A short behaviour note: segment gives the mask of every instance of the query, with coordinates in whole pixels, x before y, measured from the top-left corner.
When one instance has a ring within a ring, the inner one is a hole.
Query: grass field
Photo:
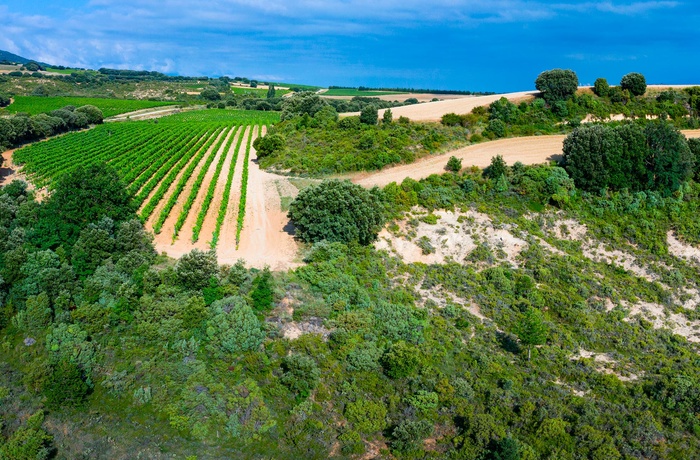
[[[12,104],[3,110],[6,112],[13,113],[25,112],[34,115],[41,113],[46,113],[70,105],[77,107],[85,105],[93,105],[97,107],[102,111],[105,118],[120,114],[148,108],[178,104],[174,102],[155,101],[141,100],[112,99],[94,98],[70,97],[48,97],[26,96],[17,96]]]

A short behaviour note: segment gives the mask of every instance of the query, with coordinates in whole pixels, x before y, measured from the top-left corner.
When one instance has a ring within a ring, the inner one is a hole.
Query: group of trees
[[[695,165],[695,158],[684,136],[668,122],[650,122],[644,126],[633,123],[626,123],[618,126],[600,125],[583,126],[575,130],[565,139],[563,165],[578,187],[583,190],[596,192],[606,188],[617,190],[627,189],[634,192],[648,190],[658,191],[665,195],[675,192],[681,184],[693,176]]]
[[[39,114],[32,116],[20,113],[13,116],[0,118],[0,148],[8,148],[26,142],[38,140],[68,131],[83,129],[92,124],[99,124],[103,122],[103,115],[100,109],[91,105],[86,105],[80,107],[68,106],[50,112],[46,114]]]
[[[605,78],[600,78],[596,79],[593,89],[594,93],[600,97],[608,97],[614,102],[622,102],[627,100],[632,96],[643,96],[646,92],[647,85],[645,77],[641,74],[632,72],[623,76],[618,87],[611,87]]]

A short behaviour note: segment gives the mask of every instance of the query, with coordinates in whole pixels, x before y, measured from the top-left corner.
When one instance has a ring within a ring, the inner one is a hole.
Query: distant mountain
[[[32,59],[28,59],[9,52],[8,51],[0,50],[0,61],[7,61],[14,62],[20,64],[25,64],[28,62],[33,61]],[[37,61],[34,61],[43,66],[51,66],[48,64]]]

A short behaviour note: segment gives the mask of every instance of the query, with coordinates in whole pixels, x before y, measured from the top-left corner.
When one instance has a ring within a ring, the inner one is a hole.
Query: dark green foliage
[[[364,399],[360,399],[348,404],[345,409],[345,416],[353,425],[359,431],[368,434],[383,430],[386,426],[387,411],[383,403]]]
[[[599,78],[595,81],[593,90],[596,95],[600,97],[607,97],[610,89],[610,86],[605,78]]]
[[[282,110],[281,119],[282,121],[305,115],[312,117],[324,107],[328,105],[319,95],[313,92],[303,92],[299,93],[296,93],[293,97],[285,98],[282,104]]]
[[[54,190],[40,212],[39,221],[31,238],[43,247],[55,247],[61,244],[68,245],[75,243],[84,227],[101,219],[107,217],[117,223],[135,218],[135,209],[120,178],[112,168],[104,164],[98,164],[85,167],[79,167],[59,179]]]
[[[0,107],[5,107],[9,105],[11,101],[10,97],[4,94],[0,93]]]
[[[505,137],[507,133],[507,129],[506,125],[502,120],[498,119],[490,120],[485,130],[484,131],[484,135],[490,138],[500,138]]]
[[[99,124],[103,122],[103,115],[102,111],[98,108],[92,105],[86,105],[80,107],[75,110],[75,112],[84,114],[87,118],[89,124]]]
[[[391,445],[393,449],[400,453],[405,453],[416,449],[421,442],[433,433],[433,426],[427,420],[402,420],[399,424],[392,432],[392,441]]]
[[[694,158],[694,178],[696,182],[700,181],[700,138],[692,138],[688,140],[688,145],[692,155]]]
[[[633,96],[642,96],[646,91],[647,86],[645,77],[642,74],[633,72],[634,73],[629,73],[623,76],[620,83],[620,87],[624,90],[628,90]]]
[[[384,216],[383,208],[377,192],[367,190],[348,181],[328,180],[302,190],[297,197],[291,204],[288,216],[295,225],[297,237],[306,242],[317,242],[323,240],[345,242],[357,242],[364,245],[370,244],[376,237],[384,222]]]
[[[210,308],[211,312],[206,328],[207,336],[213,349],[234,354],[257,349],[259,348],[265,336],[260,323],[253,312],[242,297],[227,297],[212,304]]]
[[[283,148],[285,144],[285,139],[282,135],[278,134],[270,134],[261,137],[257,137],[253,143],[253,146],[256,150],[258,157],[264,157],[270,155],[279,150]]]
[[[498,180],[499,178],[507,173],[507,166],[502,156],[498,155],[491,159],[490,165],[484,171],[484,176],[489,178],[493,180]]]
[[[392,123],[393,119],[393,115],[391,109],[387,107],[384,112],[382,116],[382,120],[383,124],[387,124]]]
[[[301,399],[306,399],[316,387],[321,375],[320,371],[316,363],[311,357],[300,354],[293,354],[284,358],[282,362],[283,375],[280,379],[281,383],[286,386]]]
[[[521,342],[528,347],[528,360],[530,359],[531,351],[531,347],[534,345],[542,345],[546,343],[547,335],[547,328],[544,322],[544,318],[542,312],[530,306],[525,312],[516,329],[516,333]]]
[[[550,104],[558,101],[565,100],[574,95],[578,87],[578,76],[571,70],[555,69],[543,72],[538,76],[535,82],[536,89],[542,93],[544,99]]]
[[[253,289],[251,293],[251,298],[253,303],[253,307],[256,312],[265,312],[271,309],[273,305],[273,292],[272,294],[273,283],[272,274],[267,266],[253,281]]]
[[[462,168],[462,160],[454,156],[451,156],[448,161],[445,169],[449,171],[455,172],[459,172]]]
[[[275,88],[273,84],[269,84],[267,93],[266,95],[267,99],[271,99],[275,97],[276,92]]]
[[[182,256],[178,261],[175,268],[180,284],[185,288],[191,290],[201,290],[209,287],[209,280],[218,273],[218,265],[215,251],[209,251],[205,252],[195,249],[189,253]]]
[[[210,101],[216,101],[221,100],[221,96],[219,92],[214,88],[204,88],[206,89],[202,90],[199,96],[201,98]]]
[[[39,411],[29,417],[24,424],[14,432],[5,443],[0,438],[0,459],[5,460],[45,460],[51,457],[51,442],[53,438],[42,428],[44,417],[43,411]]]
[[[677,190],[683,182],[692,176],[694,161],[693,156],[683,135],[668,122],[652,122],[643,129],[637,125],[626,124],[614,128],[602,125],[579,127],[564,140],[564,166],[578,187],[584,190],[596,192],[604,188],[609,187],[617,190],[627,188],[633,191],[654,190],[667,195]]]
[[[78,365],[67,360],[61,360],[52,368],[52,372],[42,392],[46,398],[46,404],[50,409],[57,410],[63,407],[72,408],[79,407],[83,405],[90,391],[90,387],[86,381],[83,370]]]
[[[420,360],[416,353],[415,347],[402,341],[394,343],[382,356],[381,362],[387,376],[394,379],[398,379],[410,376],[417,370],[420,363]]]
[[[377,106],[369,105],[362,109],[360,116],[360,122],[363,124],[373,126],[377,124],[378,120],[378,111]]]

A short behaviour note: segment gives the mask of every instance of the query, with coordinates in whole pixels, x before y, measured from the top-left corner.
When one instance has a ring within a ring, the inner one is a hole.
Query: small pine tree
[[[462,168],[462,160],[454,156],[451,156],[448,161],[446,166],[446,170],[451,171],[456,173],[460,171]]]
[[[273,84],[269,84],[268,92],[267,93],[267,97],[268,99],[276,97],[275,96],[276,92],[275,88]]]
[[[372,104],[369,104],[362,109],[360,116],[360,121],[361,123],[373,126],[377,124],[378,120],[378,111],[377,107]]]
[[[517,327],[516,333],[521,342],[527,346],[528,350],[528,362],[531,358],[531,347],[534,345],[542,345],[546,343],[547,333],[547,328],[544,322],[544,318],[542,312],[530,306],[525,312],[523,317]]]
[[[489,178],[493,180],[498,180],[503,175],[507,174],[507,166],[502,156],[498,155],[491,159],[490,165],[484,171],[484,175]]]
[[[253,280],[253,290],[251,295],[254,311],[261,312],[268,311],[272,306],[273,299],[272,288],[272,276],[268,267],[265,267],[263,271]]]
[[[386,109],[384,113],[383,114],[382,121],[384,124],[388,124],[392,123],[393,119],[393,114],[391,110],[392,109]]]

